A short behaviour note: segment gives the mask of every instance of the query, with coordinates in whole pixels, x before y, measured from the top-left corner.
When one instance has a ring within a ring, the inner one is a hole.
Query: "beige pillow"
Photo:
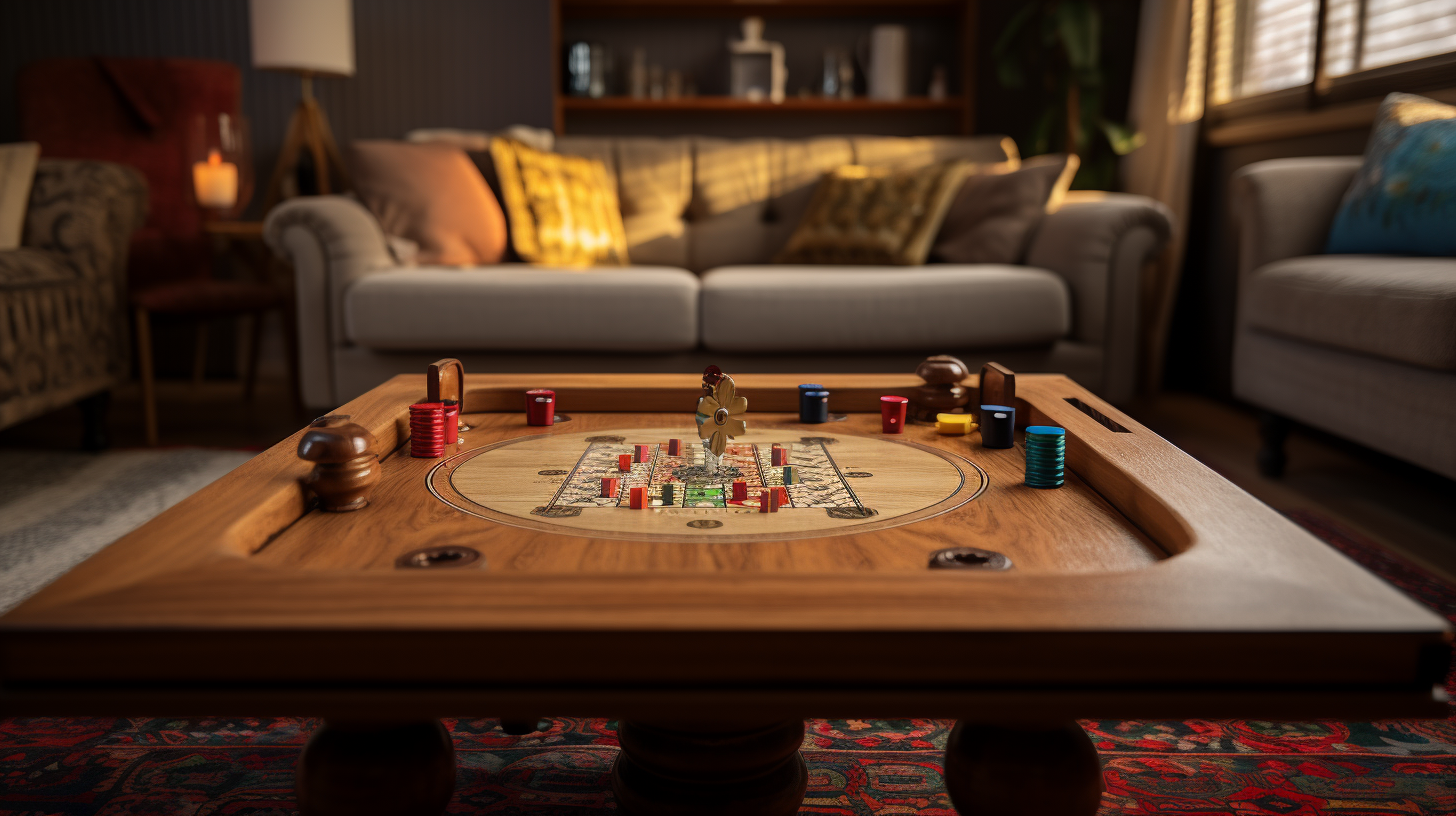
[[[30,194],[40,151],[39,144],[32,142],[0,145],[0,251],[19,248]]]
[[[517,254],[526,262],[565,266],[622,265],[629,263],[624,225],[616,192],[603,161],[537,150],[515,139],[496,137],[489,142],[491,158],[509,216],[511,244]]]
[[[808,208],[784,249],[775,258],[776,263],[869,264],[919,265],[925,262],[933,238],[968,167],[964,161],[949,161],[909,170],[848,165],[826,174],[817,187]]]
[[[930,253],[931,260],[965,264],[1015,264],[1021,260],[1032,232],[1044,213],[1053,210],[1067,190],[1079,166],[1077,156],[1054,154],[1023,160],[1020,169],[1006,172],[983,172],[967,175],[950,205]]]
[[[447,145],[411,143],[381,140],[354,141],[349,154],[355,190],[361,201],[375,214],[386,234],[403,237],[419,245],[416,261],[421,264],[468,266],[499,263],[504,255],[508,235],[502,210],[475,165],[460,148]]]

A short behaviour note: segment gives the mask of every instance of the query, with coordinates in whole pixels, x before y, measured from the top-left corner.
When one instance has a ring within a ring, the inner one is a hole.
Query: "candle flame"
[[[221,158],[220,151],[216,149],[210,149],[207,160],[208,165],[213,166],[217,166],[221,164]]]

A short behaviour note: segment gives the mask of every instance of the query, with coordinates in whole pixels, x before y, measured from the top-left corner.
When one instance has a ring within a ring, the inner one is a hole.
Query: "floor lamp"
[[[312,161],[320,195],[348,189],[348,173],[323,111],[312,93],[314,76],[353,76],[355,68],[351,0],[250,0],[253,63],[256,68],[288,71],[301,75],[302,96],[292,116],[264,198],[264,211],[297,193],[297,169],[306,150]]]

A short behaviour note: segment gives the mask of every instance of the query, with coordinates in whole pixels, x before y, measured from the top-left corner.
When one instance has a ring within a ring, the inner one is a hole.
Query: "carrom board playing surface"
[[[702,384],[696,375],[469,375],[462,393],[467,432],[437,460],[409,455],[409,406],[427,395],[424,376],[398,376],[339,409],[375,438],[381,476],[362,510],[324,513],[304,486],[312,465],[296,458],[302,430],[90,558],[0,619],[0,702],[9,715],[301,715],[325,718],[298,765],[299,811],[314,814],[440,813],[450,800],[456,762],[440,717],[501,717],[504,726],[527,733],[540,716],[607,716],[620,720],[612,789],[618,812],[631,814],[798,813],[806,782],[799,751],[805,717],[941,717],[961,720],[946,748],[945,785],[961,812],[1096,814],[1101,780],[1095,752],[1075,717],[1329,719],[1446,716],[1440,689],[1451,655],[1446,623],[1069,379],[1051,374],[1016,377],[1016,421],[1066,429],[1066,486],[1044,491],[1024,485],[1024,436],[1000,451],[917,424],[892,437],[880,434],[880,396],[913,396],[921,382],[911,375],[735,375],[750,430],[734,440],[727,463],[758,489],[785,488],[790,500],[770,514],[730,495],[731,481],[702,472],[692,415]],[[842,422],[804,426],[795,412],[799,382],[823,383]],[[560,423],[546,428],[525,424],[524,391],[553,387]],[[1031,747],[988,773],[983,763],[1011,739]],[[771,465],[774,444],[787,448],[790,484]],[[640,510],[621,504],[633,486],[656,498]],[[649,453],[622,473],[616,459],[641,444]],[[1067,793],[1076,800],[1030,806],[1026,797]],[[602,476],[621,471],[619,490],[600,496]],[[684,455],[664,453],[679,438]]]
[[[750,431],[728,444],[720,468],[710,469],[691,423],[677,430],[679,455],[669,455],[668,428],[621,429],[608,434],[589,432],[533,436],[503,441],[453,456],[432,470],[428,480],[434,494],[463,512],[508,524],[631,539],[678,540],[778,540],[888,528],[949,511],[977,497],[986,485],[985,471],[954,453],[899,440],[788,429]],[[772,512],[763,512],[759,502],[764,490],[782,487],[788,500]],[[646,488],[646,507],[630,509],[630,490]],[[619,464],[645,444],[648,455],[622,472]],[[733,499],[734,482],[744,482],[745,499]],[[603,496],[603,478],[619,479],[608,495]],[[772,465],[775,446],[783,450],[783,465]]]

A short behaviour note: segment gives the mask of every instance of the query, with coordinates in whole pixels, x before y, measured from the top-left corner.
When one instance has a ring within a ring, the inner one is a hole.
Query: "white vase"
[[[872,99],[886,101],[901,101],[906,97],[908,81],[908,29],[899,25],[878,25],[871,29],[868,82],[868,96]]]

